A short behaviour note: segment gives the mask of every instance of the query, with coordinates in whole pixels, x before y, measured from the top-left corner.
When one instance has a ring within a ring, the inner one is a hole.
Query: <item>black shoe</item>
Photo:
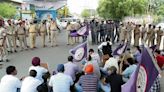
[[[3,60],[0,60],[0,62],[3,62]]]
[[[18,51],[14,50],[15,53]]]
[[[7,59],[6,58],[6,62],[9,62],[11,60]]]

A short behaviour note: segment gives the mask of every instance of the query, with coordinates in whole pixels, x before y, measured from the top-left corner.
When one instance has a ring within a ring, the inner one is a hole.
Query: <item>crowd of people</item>
[[[32,63],[31,61],[32,66],[29,67],[29,71],[27,72],[29,75],[20,79],[16,77],[17,73],[17,70],[15,66],[8,66],[6,69],[6,75],[3,76],[0,82],[0,91],[5,92],[121,92],[121,86],[128,81],[134,71],[136,70],[138,62],[140,62],[140,60],[142,53],[142,48],[138,46],[136,46],[134,52],[131,52],[129,49],[118,58],[119,57],[112,56],[112,52],[107,53],[106,49],[110,49],[107,51],[112,51],[111,48],[111,44],[108,44],[112,42],[106,41],[108,45],[99,46],[98,49],[102,51],[103,55],[102,56],[95,52],[93,49],[90,49],[88,53],[89,53],[88,57],[79,62],[74,62],[74,57],[72,56],[68,56],[68,62],[63,64],[58,64],[56,69],[53,71],[49,71],[47,67],[43,66],[42,67],[41,61],[39,57],[36,57],[32,58]],[[159,74],[159,75],[152,86],[149,92],[163,92],[163,86],[160,82],[159,80],[164,78],[162,74]],[[157,63],[161,69],[163,69],[164,63],[164,55],[163,57],[159,50],[155,50],[154,54],[154,58],[156,58],[157,62]],[[105,55],[106,55],[106,57],[102,57]],[[105,48],[106,50],[103,50]]]
[[[58,46],[58,42],[57,37],[59,32],[64,31],[62,30],[66,31],[66,36],[68,40],[67,41],[67,45],[73,45],[77,42],[79,42],[79,37],[72,37],[70,34],[73,32],[75,32],[82,27],[86,25],[86,23],[82,23],[78,22],[73,24],[69,22],[67,23],[66,27],[62,28],[60,28],[55,19],[51,19],[43,20],[40,22],[39,22],[36,20],[15,20],[11,19],[7,20],[2,20],[4,19],[0,18],[0,56],[0,62],[7,61],[8,63],[9,59],[7,58],[9,53],[13,53],[16,52],[30,49],[34,50],[36,47],[37,49],[36,45],[38,37],[36,36],[40,36],[41,38],[41,43],[42,47],[47,47],[46,41],[49,41],[47,42],[51,43],[51,47]],[[86,39],[86,36],[82,36],[85,37]],[[47,36],[47,40],[46,38]]]
[[[110,20],[104,21],[96,20],[92,20],[90,23],[91,32],[92,40],[92,44],[97,44],[104,41],[106,37],[110,38],[111,42],[114,44],[115,42],[120,43],[128,42],[130,45],[132,42],[132,36],[134,39],[134,46],[138,46],[141,45],[140,42],[140,40],[143,45],[143,43],[147,43],[150,46],[152,46],[156,44],[159,46],[161,45],[162,37],[164,35],[163,28],[162,30],[161,26],[157,26],[152,24],[136,24],[132,22],[122,22]],[[164,47],[163,48],[164,50]]]
[[[141,60],[142,54],[142,48],[138,42],[144,43],[148,42],[148,46],[152,46],[156,43],[158,48],[155,50],[154,55],[161,70],[164,68],[164,57],[159,48],[160,47],[163,34],[161,27],[156,28],[156,26],[150,24],[147,26],[145,25],[135,24],[131,22],[125,23],[121,23],[118,21],[111,21],[113,20],[103,21],[99,22],[94,19],[90,22],[79,23],[79,22],[73,24],[68,22],[66,28],[66,34],[68,38],[67,45],[72,45],[79,41],[79,37],[73,37],[69,34],[76,31],[85,25],[89,25],[91,33],[92,43],[93,45],[101,43],[98,47],[98,54],[92,49],[89,50],[87,58],[77,63],[78,62],[74,62],[74,56],[68,56],[68,62],[64,64],[59,64],[54,71],[50,71],[46,68],[41,65],[41,61],[39,57],[34,57],[32,60],[32,66],[30,67],[28,72],[29,76],[23,77],[20,79],[16,77],[17,73],[17,70],[15,66],[8,66],[6,69],[6,75],[3,76],[0,82],[0,91],[5,92],[121,92],[121,86],[127,82],[131,76],[132,73],[136,70],[138,62],[142,61]],[[35,20],[31,22],[27,20],[18,20],[17,22],[10,20],[4,21],[2,18],[0,21],[0,62],[9,61],[7,57],[8,53],[18,52],[18,50],[22,51],[28,49],[32,49],[32,50],[36,48],[36,39],[37,35],[41,35],[42,45],[43,47],[47,47],[46,46],[45,42],[46,34],[50,43],[51,41],[51,46],[58,46],[57,39],[58,30],[60,30],[55,20],[45,20],[38,24]],[[124,53],[117,57],[113,56],[112,51],[113,53],[112,46],[116,41],[121,44],[127,42],[130,46],[132,37],[134,37],[134,47],[129,47]],[[152,86],[149,92],[163,92],[163,86],[159,80],[164,78],[163,74],[159,74],[159,75]],[[28,47],[27,37],[29,36],[30,41],[30,45]],[[86,40],[86,36],[82,36],[84,42]]]

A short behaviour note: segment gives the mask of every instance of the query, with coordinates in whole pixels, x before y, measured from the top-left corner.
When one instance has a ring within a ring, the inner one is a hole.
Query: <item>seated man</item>
[[[29,69],[29,71],[34,70],[38,73],[37,74],[35,78],[39,79],[42,83],[43,81],[42,77],[44,73],[48,73],[48,70],[41,66],[40,65],[40,58],[39,57],[35,57],[32,59],[32,63],[33,67],[32,65]]]
[[[24,79],[22,83],[21,92],[37,92],[37,88],[42,82],[39,80],[35,78],[37,74],[38,73],[34,70],[30,70],[29,75],[29,76]]]
[[[73,86],[73,81],[71,77],[71,76],[64,74],[64,71],[65,69],[63,64],[59,64],[57,68],[58,73],[55,75],[51,76],[49,83],[49,86],[53,88],[53,92],[70,92],[70,88],[72,84]]]
[[[8,66],[6,69],[6,73],[8,73],[4,76],[3,76],[0,82],[0,92],[17,92],[17,89],[20,88],[21,88],[21,81],[16,77],[17,73],[16,67],[14,66]]]
[[[81,76],[78,83],[76,84],[76,88],[77,92],[98,92],[98,77],[97,76],[93,74],[94,68],[92,64],[88,64],[85,68],[85,75]]]

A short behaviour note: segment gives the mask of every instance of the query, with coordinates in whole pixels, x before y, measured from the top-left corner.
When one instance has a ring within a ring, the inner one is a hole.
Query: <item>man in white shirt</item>
[[[89,50],[89,54],[92,58],[92,59],[97,61],[99,65],[100,63],[100,57],[98,53],[95,53],[93,49],[91,49]]]
[[[106,61],[104,66],[103,69],[106,70],[112,66],[114,66],[118,69],[116,70],[119,70],[118,61],[118,60],[111,55],[110,55],[108,60]]]
[[[30,70],[34,70],[38,73],[37,74],[35,78],[41,80],[39,81],[43,82],[42,75],[43,77],[43,74],[48,72],[48,70],[41,66],[40,65],[40,58],[39,57],[35,57],[32,59],[32,63],[33,67],[32,65],[29,69],[30,72]]]
[[[8,66],[6,69],[6,73],[8,73],[4,76],[3,76],[0,82],[0,92],[17,92],[17,88],[18,90],[21,86],[21,81],[16,77],[15,76],[17,75],[17,71],[15,66]]]
[[[27,77],[23,80],[21,88],[21,92],[37,92],[37,88],[41,83],[41,81],[35,78],[37,74],[38,73],[34,70],[31,70],[28,77]]]
[[[64,65],[63,64],[59,64],[57,68],[58,73],[55,75],[51,76],[49,83],[49,86],[53,88],[53,92],[72,92],[70,90],[70,86],[73,85],[73,81],[71,77],[70,76],[63,73],[64,71]]]

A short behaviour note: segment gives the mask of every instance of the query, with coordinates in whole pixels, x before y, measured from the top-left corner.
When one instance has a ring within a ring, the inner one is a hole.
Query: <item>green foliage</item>
[[[126,16],[130,16],[138,14],[142,14],[146,12],[147,6],[146,8],[147,4],[146,6],[147,2],[147,0],[100,0],[99,5],[98,9],[97,7],[97,11],[99,15],[99,16],[104,18],[107,19],[111,18],[112,19],[121,19]]]
[[[16,6],[15,8],[12,4],[8,3],[0,3],[0,16],[1,16],[5,18],[13,18],[14,15],[15,17],[16,11]]]
[[[64,8],[60,9],[57,11],[60,18],[61,17],[65,17],[69,16],[70,13],[68,7],[65,6]]]
[[[82,17],[87,18],[91,16],[90,11],[88,9],[84,9],[81,14]]]

